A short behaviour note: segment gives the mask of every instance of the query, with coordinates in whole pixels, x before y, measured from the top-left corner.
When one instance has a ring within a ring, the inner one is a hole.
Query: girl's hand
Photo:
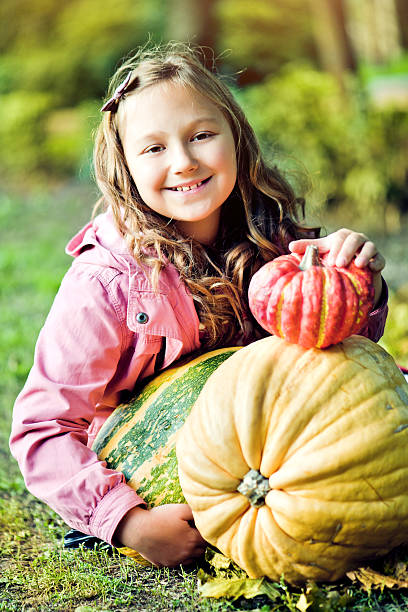
[[[183,564],[191,564],[195,558],[201,556],[204,552],[207,544],[194,525],[192,512],[188,504],[167,504],[147,510],[140,507],[136,507],[129,511],[118,525],[115,535],[121,546],[127,546],[139,552],[142,556],[155,565],[173,567]]]
[[[343,228],[325,237],[316,239],[304,239],[293,241],[289,244],[289,250],[294,253],[303,254],[309,244],[313,244],[317,246],[320,254],[329,253],[327,264],[339,267],[347,266],[355,257],[354,263],[358,267],[363,267],[368,266],[373,273],[373,280],[375,291],[375,304],[377,304],[380,298],[382,289],[382,283],[381,272],[385,266],[385,259],[379,252],[374,243],[367,238],[364,234],[355,232],[351,230]]]

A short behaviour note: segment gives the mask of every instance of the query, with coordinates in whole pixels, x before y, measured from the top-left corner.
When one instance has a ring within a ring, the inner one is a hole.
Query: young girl
[[[357,266],[369,266],[374,274],[376,306],[363,333],[376,342],[382,335],[386,316],[387,291],[380,274],[386,262],[365,235],[344,229],[323,238],[299,222],[304,206],[278,171],[265,165],[255,136],[239,106],[221,80],[203,66],[197,53],[181,45],[169,45],[149,51],[142,50],[118,70],[111,83],[111,97],[102,109],[103,115],[95,146],[95,171],[105,211],[97,216],[70,241],[66,251],[75,258],[62,284],[37,342],[34,363],[25,386],[16,401],[10,447],[18,462],[29,490],[52,507],[73,528],[117,546],[130,546],[156,565],[172,566],[190,562],[204,551],[205,543],[194,525],[190,507],[181,504],[167,505],[148,510],[140,497],[126,484],[123,475],[107,468],[90,448],[97,431],[124,395],[132,391],[136,382],[166,367],[188,352],[251,342],[263,335],[247,308],[247,288],[252,274],[265,262],[290,250],[301,254],[309,242],[317,244],[321,252],[329,252],[332,265],[345,266],[355,257]]]

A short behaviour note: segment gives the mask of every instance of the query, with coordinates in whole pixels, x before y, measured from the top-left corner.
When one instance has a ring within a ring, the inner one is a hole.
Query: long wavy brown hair
[[[112,209],[117,227],[125,239],[135,259],[150,266],[152,287],[157,287],[160,270],[170,262],[177,268],[195,303],[201,324],[205,331],[203,343],[206,348],[229,345],[240,332],[245,330],[248,318],[256,325],[249,311],[247,299],[248,284],[253,273],[264,263],[287,251],[289,241],[297,238],[317,236],[320,230],[300,224],[304,217],[304,200],[298,197],[277,168],[266,165],[255,135],[244,114],[228,87],[217,73],[205,67],[203,50],[178,43],[170,43],[165,45],[141,48],[137,53],[125,60],[112,78],[108,93],[108,99],[130,72],[130,79],[123,95],[113,110],[105,112],[97,132],[94,153],[95,176],[102,195],[96,206],[97,211],[101,205]],[[208,247],[182,234],[173,221],[153,211],[141,198],[127,166],[119,131],[122,116],[120,103],[124,98],[165,80],[185,85],[206,97],[219,108],[228,121],[235,140],[237,165],[237,179],[234,189],[222,206],[219,232],[215,243]]]

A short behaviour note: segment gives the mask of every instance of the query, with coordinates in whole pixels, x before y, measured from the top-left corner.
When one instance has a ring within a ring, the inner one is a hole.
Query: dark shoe
[[[104,541],[93,536],[85,534],[76,530],[72,529],[66,533],[64,537],[64,548],[78,548],[82,546],[88,549],[94,550],[95,549],[100,550],[104,550],[108,552],[112,552],[113,548],[111,545]]]

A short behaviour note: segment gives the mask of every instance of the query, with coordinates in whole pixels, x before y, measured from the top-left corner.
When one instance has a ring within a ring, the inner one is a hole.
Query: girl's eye
[[[206,132],[205,132],[201,132],[192,137],[192,141],[199,141],[204,140],[212,136],[214,134]]]
[[[161,152],[164,148],[162,145],[152,145],[144,150],[144,153],[157,153]]]

